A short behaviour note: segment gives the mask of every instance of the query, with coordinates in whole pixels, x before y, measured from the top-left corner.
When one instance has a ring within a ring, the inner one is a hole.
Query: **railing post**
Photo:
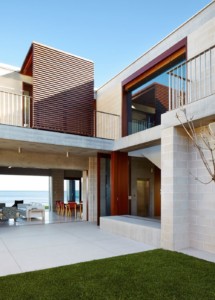
[[[171,101],[172,94],[171,93],[171,75],[172,77],[171,72],[168,73],[169,77],[169,110],[173,109],[172,108]]]

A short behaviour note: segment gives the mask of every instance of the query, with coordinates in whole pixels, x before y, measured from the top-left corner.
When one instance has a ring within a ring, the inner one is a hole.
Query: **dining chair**
[[[64,215],[66,211],[65,210],[65,203],[62,201],[60,201],[60,215],[64,216],[62,215]]]
[[[57,200],[56,203],[56,213],[59,214],[60,214],[61,209],[60,204],[61,201]]]
[[[67,212],[67,216],[71,216],[72,218],[72,213],[74,209],[75,220],[77,215],[76,214],[76,209],[77,205],[76,202],[68,202],[68,204],[66,206]]]

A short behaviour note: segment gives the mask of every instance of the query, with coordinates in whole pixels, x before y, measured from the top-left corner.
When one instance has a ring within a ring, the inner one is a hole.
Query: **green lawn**
[[[59,300],[66,299],[126,299],[145,299],[149,300],[156,299],[177,299],[181,300],[186,299],[191,299],[200,300],[205,299],[210,300],[215,299],[215,264],[174,252],[159,250],[155,250],[141,253],[94,261],[67,266],[15,275],[0,277],[0,298],[5,300],[8,299],[31,299],[43,299]]]

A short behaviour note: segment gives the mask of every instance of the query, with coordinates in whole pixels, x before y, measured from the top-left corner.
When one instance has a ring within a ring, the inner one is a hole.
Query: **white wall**
[[[5,91],[17,94],[22,94],[22,83],[25,82],[31,84],[32,84],[32,77],[23,75],[22,76],[19,72],[19,68],[2,64],[0,64],[0,91]]]

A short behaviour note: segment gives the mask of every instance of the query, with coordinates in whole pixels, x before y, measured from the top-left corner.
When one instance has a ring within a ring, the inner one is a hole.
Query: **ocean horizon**
[[[7,207],[8,206],[12,206],[14,204],[15,200],[22,200],[27,204],[33,202],[40,203],[45,206],[48,206],[49,204],[49,191],[11,191],[3,190],[5,191],[0,191],[0,203],[5,203]],[[65,190],[64,193],[64,201],[67,201],[67,194]],[[76,202],[79,198],[79,191],[76,191]]]
[[[6,204],[6,206],[11,206],[14,204],[15,200],[23,200],[25,204],[33,202],[40,203],[41,203],[44,205],[48,205],[49,203],[49,191],[8,191],[4,190],[6,191],[0,191],[0,202]]]

